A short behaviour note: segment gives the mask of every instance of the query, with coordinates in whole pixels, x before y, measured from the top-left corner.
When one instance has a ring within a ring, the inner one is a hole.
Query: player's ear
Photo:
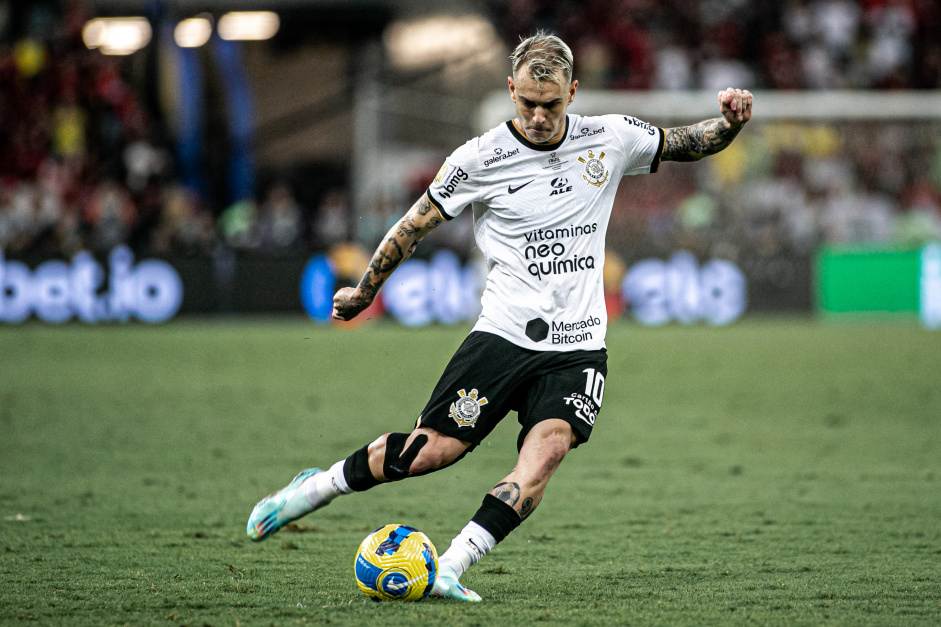
[[[573,80],[570,85],[569,94],[569,105],[573,102],[578,85],[578,80]]]
[[[516,100],[515,91],[515,87],[514,82],[512,77],[508,77],[508,87],[511,99],[515,104]]]

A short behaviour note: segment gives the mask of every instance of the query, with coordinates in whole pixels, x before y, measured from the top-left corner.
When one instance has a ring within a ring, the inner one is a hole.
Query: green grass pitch
[[[831,326],[807,320],[748,320],[724,329],[673,326],[649,331],[621,321],[609,330],[610,367],[603,407],[591,441],[566,458],[536,513],[463,579],[486,600],[474,606],[432,599],[416,604],[374,604],[359,594],[351,574],[355,549],[367,532],[388,522],[408,523],[428,533],[441,551],[477,508],[484,494],[514,465],[517,428],[513,413],[479,449],[449,470],[344,498],[258,545],[246,540],[245,521],[255,502],[309,466],[331,464],[386,431],[408,431],[466,328],[403,329],[383,324],[352,332],[286,320],[245,322],[184,321],[162,326],[45,327],[37,324],[0,328],[0,624],[257,625],[581,624],[692,625],[764,624],[929,625],[941,621],[941,336],[904,324]]]

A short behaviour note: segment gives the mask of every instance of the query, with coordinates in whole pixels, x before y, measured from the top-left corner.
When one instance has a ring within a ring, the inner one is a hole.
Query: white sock
[[[478,524],[471,520],[453,540],[448,550],[439,557],[439,566],[442,570],[446,568],[453,571],[458,578],[471,566],[475,564],[492,550],[496,544],[496,540],[488,531]]]
[[[312,509],[327,504],[339,495],[352,493],[347,483],[343,471],[345,460],[341,460],[332,465],[329,469],[310,478],[304,482],[305,496]]]

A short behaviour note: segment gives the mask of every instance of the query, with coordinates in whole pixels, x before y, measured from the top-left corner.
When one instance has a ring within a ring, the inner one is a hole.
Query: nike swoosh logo
[[[534,181],[536,179],[533,179],[515,188],[510,185],[508,187],[508,192],[509,194],[513,194]]]

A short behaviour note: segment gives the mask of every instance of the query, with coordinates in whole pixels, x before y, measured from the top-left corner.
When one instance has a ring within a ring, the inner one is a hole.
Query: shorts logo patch
[[[450,405],[450,414],[459,427],[473,427],[479,418],[481,411],[481,406],[489,402],[486,397],[478,398],[478,389],[473,389],[468,395],[463,389],[458,391],[459,399]]]
[[[589,426],[593,426],[598,414],[598,409],[593,403],[591,399],[579,393],[572,393],[570,396],[563,398],[567,406],[572,406],[576,417],[586,422]]]

